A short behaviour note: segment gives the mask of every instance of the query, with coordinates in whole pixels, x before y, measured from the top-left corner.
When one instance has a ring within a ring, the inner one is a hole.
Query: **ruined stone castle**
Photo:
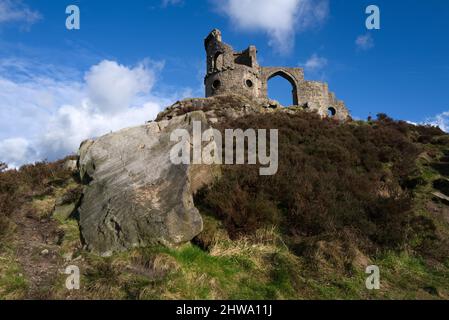
[[[304,68],[272,67],[260,67],[257,61],[257,50],[255,46],[251,46],[247,49],[241,52],[237,52],[229,45],[223,42],[220,30],[214,29],[205,40],[205,47],[207,54],[207,73],[205,77],[205,81],[206,97],[230,93],[243,95],[253,99],[264,101],[268,101],[268,82],[272,77],[280,76],[289,81],[292,86],[293,105],[303,107],[304,109],[315,110],[322,116],[328,116],[343,120],[350,115],[343,101],[337,99],[334,93],[329,91],[327,83],[304,80]]]

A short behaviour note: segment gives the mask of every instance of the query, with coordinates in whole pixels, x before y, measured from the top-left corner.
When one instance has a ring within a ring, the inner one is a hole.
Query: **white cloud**
[[[329,12],[329,7],[328,0],[237,0],[216,0],[218,8],[228,16],[229,16],[234,26],[240,30],[249,31],[263,31],[267,33],[270,39],[270,45],[281,52],[287,52],[293,48],[294,44],[295,33],[299,31],[303,31],[308,28],[322,23],[327,17]]]
[[[326,58],[318,56],[317,54],[313,54],[304,64],[304,68],[307,70],[305,71],[314,72],[321,70],[328,65],[328,61]]]
[[[85,74],[84,81],[65,78],[55,69],[54,77],[47,74],[33,73],[35,63],[20,61],[8,64],[8,78],[3,71],[0,76],[0,161],[6,162],[12,167],[44,159],[53,160],[77,151],[81,141],[126,127],[142,124],[148,120],[154,119],[163,106],[169,105],[173,100],[183,97],[176,93],[173,97],[161,98],[153,89],[157,76],[163,64],[152,62],[148,60],[133,67],[124,66],[112,61],[105,60],[94,66]],[[25,76],[17,77],[13,70],[15,65]],[[0,72],[6,63],[0,61]]]
[[[93,104],[103,113],[114,113],[118,112],[125,106],[129,106],[134,98],[142,93],[144,95],[149,93],[153,86],[155,77],[154,70],[147,67],[143,63],[132,69],[130,69],[113,61],[104,60],[99,64],[92,67],[90,71],[86,74],[85,79],[88,90],[88,94]],[[162,65],[158,65],[157,68],[162,68]]]
[[[448,133],[449,133],[449,111],[448,111],[441,113],[433,117],[426,119],[423,124],[426,124],[436,126],[440,128],[442,130]]]
[[[28,140],[21,138],[11,138],[0,141],[0,155],[4,158],[1,162],[3,161],[10,165],[11,168],[23,162],[23,159],[32,158],[35,156],[34,152],[31,148]]]
[[[374,47],[374,40],[369,32],[368,34],[358,36],[355,42],[356,45],[358,49],[363,50],[368,50]]]
[[[27,6],[20,0],[0,0],[0,23],[15,22],[20,22],[25,24],[30,25],[36,22],[42,18],[41,14],[37,11],[32,10]]]

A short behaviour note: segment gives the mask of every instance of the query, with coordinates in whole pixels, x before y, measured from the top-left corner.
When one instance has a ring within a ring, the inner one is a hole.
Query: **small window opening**
[[[336,114],[336,109],[332,107],[329,107],[328,110],[328,116],[330,117],[334,117]]]
[[[216,90],[220,88],[221,87],[221,83],[220,80],[215,80],[212,85],[212,88]]]

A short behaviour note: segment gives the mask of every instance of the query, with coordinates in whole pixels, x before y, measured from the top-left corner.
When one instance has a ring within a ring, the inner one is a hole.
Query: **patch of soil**
[[[52,288],[59,274],[59,270],[63,264],[63,260],[59,253],[59,248],[58,244],[63,236],[58,228],[58,224],[54,221],[50,219],[39,220],[18,210],[18,212],[13,213],[11,217],[17,226],[15,238],[17,246],[16,256],[25,276],[29,283],[29,290],[26,299],[44,299],[50,297]]]
[[[449,208],[448,206],[441,203],[437,203],[433,201],[429,201],[426,205],[426,209],[433,215],[443,220],[447,223],[449,223]]]

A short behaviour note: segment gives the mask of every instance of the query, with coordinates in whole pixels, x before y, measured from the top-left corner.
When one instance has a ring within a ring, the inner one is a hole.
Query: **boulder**
[[[76,209],[76,203],[72,203],[68,204],[56,205],[53,213],[53,217],[59,220],[66,220],[70,218],[72,216]]]
[[[77,161],[72,159],[69,159],[65,161],[63,165],[64,169],[68,170],[72,172],[75,172],[77,169]]]
[[[170,161],[170,150],[177,142],[170,141],[170,135],[174,129],[186,129],[191,133],[193,120],[202,121],[204,129],[210,127],[203,111],[196,111],[157,122],[151,122],[141,126],[126,129],[103,136],[95,140],[89,140],[82,143],[79,153],[79,169],[81,180],[85,185],[83,195],[78,209],[80,229],[85,247],[89,250],[105,256],[134,247],[146,246],[156,243],[174,246],[190,241],[202,231],[203,221],[193,202],[193,194],[200,188],[214,179],[217,169],[213,166],[174,164]]]

